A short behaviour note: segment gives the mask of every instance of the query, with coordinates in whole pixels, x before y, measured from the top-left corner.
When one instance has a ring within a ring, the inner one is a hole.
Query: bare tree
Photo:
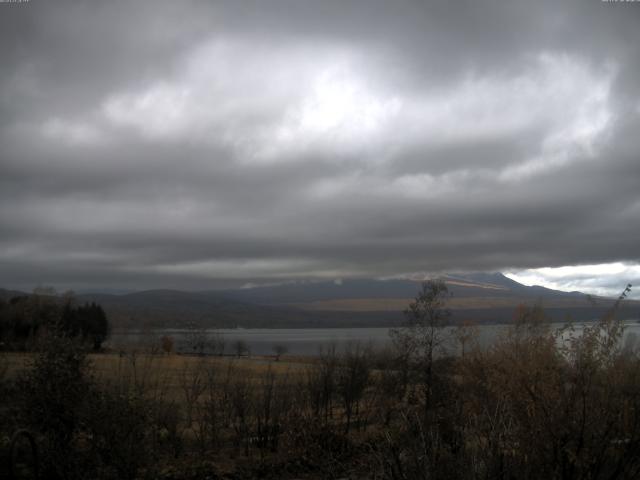
[[[281,356],[286,354],[287,352],[288,354],[288,349],[285,345],[279,344],[273,346],[273,353],[274,351],[276,357],[276,361],[279,361]]]
[[[474,323],[470,321],[464,321],[457,325],[453,331],[453,335],[455,339],[458,343],[460,347],[460,353],[462,358],[464,359],[466,351],[466,347],[476,338],[478,334],[478,330]]]
[[[198,359],[195,363],[185,362],[179,373],[179,383],[184,396],[185,418],[185,425],[187,429],[191,428],[194,420],[193,415],[200,398],[206,392],[206,386],[207,374],[206,365],[202,359]]]
[[[226,342],[224,336],[219,332],[215,331],[213,334],[210,342],[213,353],[220,356],[224,355],[225,348],[226,346]]]
[[[160,338],[161,348],[164,353],[169,354],[173,353],[174,347],[174,341],[172,337],[167,335],[165,335]]]
[[[341,359],[342,361],[338,371],[337,388],[343,403],[344,412],[346,419],[345,432],[348,433],[350,429],[353,417],[357,417],[359,413],[360,402],[369,383],[370,371],[370,366],[369,362],[370,350],[362,347],[358,344],[349,344]]]
[[[338,365],[338,359],[335,345],[331,345],[326,351],[321,350],[319,353],[318,363],[307,370],[306,387],[308,396],[315,419],[322,421],[326,424],[332,415],[333,409],[333,399],[336,388],[336,373]]]
[[[210,347],[207,332],[205,328],[194,323],[190,323],[188,326],[187,338],[188,346],[192,352],[198,355],[203,355],[209,351]]]
[[[446,308],[446,303],[450,295],[444,280],[440,279],[424,281],[418,294],[414,300],[404,312],[406,321],[402,327],[391,330],[390,334],[394,343],[403,356],[408,359],[421,378],[421,383],[424,390],[426,411],[430,409],[432,397],[434,354],[443,348],[446,338],[443,327],[446,326],[450,313]]]
[[[233,344],[234,350],[237,356],[240,357],[246,353],[248,356],[249,352],[249,348],[248,345],[245,340],[241,339],[237,339]]]

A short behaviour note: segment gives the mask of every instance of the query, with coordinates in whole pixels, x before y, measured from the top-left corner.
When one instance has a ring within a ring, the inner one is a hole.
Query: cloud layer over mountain
[[[591,1],[529,2],[236,1],[32,2],[0,6],[0,285],[22,287],[40,282],[64,285],[201,288],[234,282],[397,275],[406,273],[466,270],[516,270],[619,262],[635,272],[640,256],[640,4]]]

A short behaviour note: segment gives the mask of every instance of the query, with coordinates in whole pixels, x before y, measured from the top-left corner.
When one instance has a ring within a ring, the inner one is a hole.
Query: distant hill
[[[391,280],[358,279],[341,281],[307,282],[222,291],[226,297],[240,301],[263,305],[272,305],[295,304],[302,306],[307,303],[354,299],[362,300],[367,299],[379,301],[383,299],[402,299],[408,302],[414,298],[420,287],[420,281],[412,280]],[[503,298],[516,299],[513,301],[538,299],[549,300],[568,299],[587,302],[586,295],[578,292],[564,292],[537,286],[525,286],[499,273],[473,273],[465,275],[448,275],[443,277],[448,287],[453,299],[464,298]]]
[[[420,280],[397,280],[355,279],[341,281],[303,282],[225,291],[226,296],[235,300],[258,305],[277,307],[297,308],[308,314],[340,314],[348,323],[358,316],[370,315],[371,322],[397,323],[402,321],[402,312],[414,298],[420,287]],[[554,321],[563,321],[570,318],[576,321],[586,321],[598,318],[607,312],[615,300],[606,298],[595,298],[595,304],[586,295],[579,292],[565,292],[538,286],[525,286],[497,272],[491,273],[480,272],[465,274],[447,275],[443,277],[451,294],[448,304],[454,321],[472,320],[481,323],[506,323],[512,321],[518,305],[540,304]],[[640,315],[640,302],[626,301],[620,315],[636,318]]]
[[[27,295],[27,293],[21,291],[13,290],[9,290],[0,288],[0,299],[5,301],[10,299],[10,298]]]
[[[416,295],[420,287],[420,281],[402,280],[353,279],[341,281],[309,281],[270,286],[236,289],[194,292],[174,290],[151,290],[125,294],[99,293],[78,295],[78,302],[96,302],[102,305],[116,328],[140,328],[149,327],[182,328],[192,324],[207,327],[286,328],[376,326],[393,326],[402,323],[404,310]],[[600,317],[610,308],[614,300],[605,298],[596,298],[596,305],[580,292],[564,292],[537,286],[525,286],[499,273],[475,273],[443,276],[451,294],[449,304],[453,321],[471,320],[480,323],[506,323],[513,320],[517,305],[540,303],[552,320],[561,321],[571,318],[575,321],[586,321]],[[624,318],[640,318],[640,301],[625,301],[620,313]],[[0,289],[0,297],[5,299],[25,293]]]

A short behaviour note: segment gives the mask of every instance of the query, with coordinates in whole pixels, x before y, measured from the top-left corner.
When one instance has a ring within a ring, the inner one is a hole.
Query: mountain
[[[399,325],[403,319],[403,311],[416,295],[420,287],[420,281],[403,279],[380,280],[372,279],[352,279],[337,281],[305,281],[250,288],[193,292],[174,290],[152,290],[121,294],[105,293],[82,294],[77,296],[79,302],[96,302],[102,305],[116,328],[141,328],[148,327],[181,328],[194,324],[210,327],[254,327],[267,328],[382,326]],[[585,321],[600,317],[610,308],[615,300],[596,297],[596,305],[580,292],[564,292],[537,286],[525,286],[499,273],[478,273],[447,275],[443,277],[451,294],[448,304],[454,321],[470,320],[479,323],[505,323],[513,320],[516,308],[522,304],[540,304],[553,320],[560,321],[570,318],[576,321]],[[626,300],[620,314],[629,318],[639,318],[640,302]],[[0,298],[6,299],[22,293],[0,289]]]
[[[6,301],[14,297],[28,295],[25,293],[20,291],[4,289],[0,288],[0,300],[4,300]]]
[[[308,303],[342,300],[367,300],[400,299],[409,301],[414,298],[420,287],[420,281],[401,279],[386,280],[366,279],[355,279],[352,280],[304,282],[224,291],[225,296],[240,301],[263,305],[294,305],[303,306]],[[470,274],[446,275],[442,277],[446,283],[453,298],[489,298],[534,299],[539,297],[546,299],[577,299],[586,300],[586,296],[578,292],[562,292],[538,286],[525,286],[499,273],[472,273]]]
[[[276,324],[281,309],[265,306],[254,305],[229,298],[219,292],[193,292],[174,290],[149,290],[119,295],[111,294],[87,294],[78,296],[78,302],[96,302],[103,306],[115,325],[121,327],[186,327],[193,324],[226,327],[232,328],[243,325],[248,322],[253,326],[269,326]]]
[[[263,306],[295,308],[307,315],[333,314],[342,316],[345,323],[351,323],[356,318],[369,316],[369,320],[372,324],[401,322],[403,312],[416,295],[420,287],[420,281],[403,279],[384,280],[368,279],[291,283],[287,284],[225,291],[226,297],[242,302]],[[579,292],[563,292],[539,286],[525,286],[499,273],[476,272],[443,276],[451,295],[448,304],[454,321],[470,320],[480,323],[504,323],[513,321],[516,308],[520,305],[540,304],[554,321],[563,321],[569,318],[578,321],[588,321],[599,317],[606,313],[613,303],[612,299],[598,298],[595,306],[586,295]],[[628,310],[629,304],[639,306],[640,302],[627,301],[624,305]],[[637,317],[637,313],[626,313],[621,314]]]

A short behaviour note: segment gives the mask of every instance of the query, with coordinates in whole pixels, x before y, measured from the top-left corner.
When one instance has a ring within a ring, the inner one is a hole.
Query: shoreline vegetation
[[[629,285],[601,320],[579,331],[569,324],[559,331],[552,328],[542,307],[520,307],[514,324],[487,349],[477,348],[475,325],[461,324],[447,330],[449,293],[445,283],[428,280],[404,314],[405,322],[391,332],[391,347],[378,350],[354,343],[339,351],[331,346],[314,357],[298,357],[279,347],[268,356],[247,357],[244,344],[234,345],[236,356],[202,355],[199,335],[192,335],[193,355],[178,355],[170,338],[164,338],[151,349],[92,353],[94,344],[54,316],[28,344],[30,353],[0,352],[0,455],[27,477],[38,469],[49,478],[156,479],[399,479],[460,478],[535,479],[540,478],[589,479],[636,478],[640,471],[640,355],[636,347],[621,343],[624,326],[615,314],[631,289]],[[39,453],[35,459],[28,443],[10,440],[16,431],[29,432]],[[461,354],[454,357],[440,355],[445,340],[459,343]]]

